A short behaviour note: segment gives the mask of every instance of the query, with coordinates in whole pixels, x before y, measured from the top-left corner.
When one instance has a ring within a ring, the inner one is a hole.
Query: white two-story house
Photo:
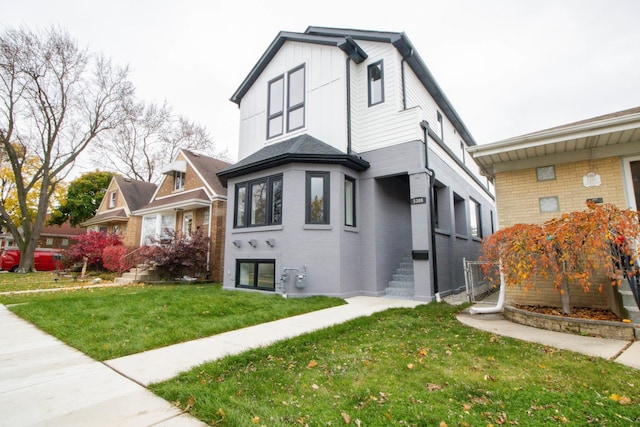
[[[240,107],[239,162],[217,174],[229,189],[223,288],[259,289],[294,296],[307,295],[356,296],[407,295],[426,302],[464,287],[463,257],[477,258],[483,237],[494,231],[494,198],[488,181],[480,175],[478,167],[465,151],[476,142],[404,33],[309,27],[304,33],[280,32],[230,99]]]

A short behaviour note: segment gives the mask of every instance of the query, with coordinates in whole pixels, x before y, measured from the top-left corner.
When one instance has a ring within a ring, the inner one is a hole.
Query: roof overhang
[[[485,175],[493,177],[496,173],[546,165],[573,162],[582,160],[634,154],[640,152],[640,109],[634,109],[628,114],[617,113],[512,138],[485,145],[469,147],[467,150],[478,164]]]
[[[154,213],[177,211],[188,211],[211,206],[211,201],[206,192],[202,189],[195,189],[195,190],[156,199],[151,203],[131,213],[135,215],[146,215]]]

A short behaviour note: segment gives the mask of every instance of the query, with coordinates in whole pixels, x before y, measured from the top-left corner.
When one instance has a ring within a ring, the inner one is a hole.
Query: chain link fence
[[[470,261],[463,258],[464,266],[466,291],[470,302],[475,303],[482,302],[492,298],[491,297],[498,294],[500,287],[499,283],[492,283],[488,277],[499,277],[499,265],[495,263],[476,261]]]

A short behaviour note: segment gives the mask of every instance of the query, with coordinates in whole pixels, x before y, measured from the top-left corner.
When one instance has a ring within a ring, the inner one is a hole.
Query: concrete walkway
[[[457,315],[457,319],[462,323],[475,328],[496,334],[536,343],[560,349],[566,350],[611,360],[640,370],[640,341],[630,341],[592,337],[558,332],[545,330],[519,324],[506,320],[501,313],[491,314],[471,314],[466,310]]]
[[[348,304],[276,321],[193,341],[108,361],[104,363],[97,362],[36,328],[0,305],[0,426],[136,426],[203,426],[204,424],[147,390],[145,385],[173,377],[180,372],[202,363],[270,344],[274,342],[395,307],[414,307],[423,303],[415,301],[389,298],[355,297],[347,299]],[[475,328],[502,335],[604,358],[640,369],[640,343],[596,338],[546,331],[506,321],[501,314],[475,314],[461,313],[458,317],[459,321]]]

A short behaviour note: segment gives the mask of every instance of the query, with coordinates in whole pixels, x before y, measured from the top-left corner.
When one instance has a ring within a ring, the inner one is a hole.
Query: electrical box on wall
[[[427,250],[413,250],[412,253],[412,259],[415,260],[429,260],[429,251]]]

